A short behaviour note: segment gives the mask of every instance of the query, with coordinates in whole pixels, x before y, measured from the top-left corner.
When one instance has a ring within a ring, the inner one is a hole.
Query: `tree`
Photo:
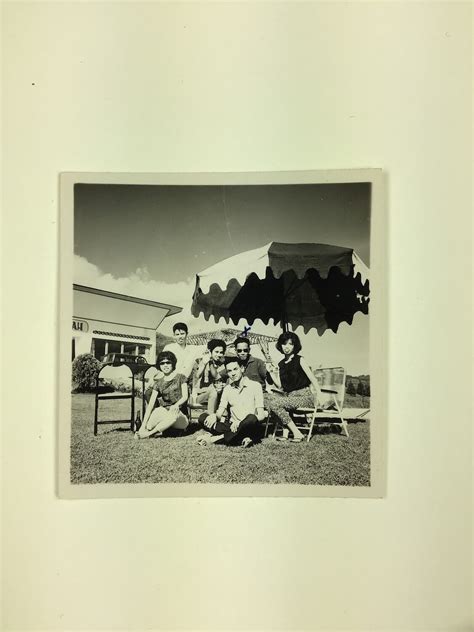
[[[97,377],[101,367],[101,363],[91,354],[81,354],[75,358],[72,364],[72,380],[77,391],[82,392],[90,392],[95,389]]]
[[[355,384],[351,381],[349,381],[347,386],[346,391],[348,395],[356,395],[356,391],[354,385]]]
[[[364,396],[365,392],[365,390],[364,385],[362,381],[359,381],[357,387],[357,395],[359,395]]]
[[[167,336],[157,331],[156,334],[156,354],[158,355],[164,348],[169,343],[174,341],[174,337]]]

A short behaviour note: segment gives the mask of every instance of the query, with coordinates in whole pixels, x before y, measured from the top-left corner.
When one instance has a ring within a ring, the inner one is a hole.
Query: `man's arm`
[[[216,421],[221,419],[227,407],[228,403],[226,388],[224,389],[221,400],[220,405],[216,413],[212,413],[208,415],[204,422],[205,425],[210,428],[214,427]]]
[[[253,383],[255,389],[254,394],[254,404],[256,413],[255,413],[258,420],[262,422],[265,417],[264,404],[263,392],[262,388],[260,384],[256,382]]]
[[[224,387],[219,407],[216,413],[216,415],[217,419],[221,419],[225,412],[229,404],[227,387]]]
[[[201,377],[206,367],[209,363],[210,359],[210,355],[209,351],[206,351],[202,356],[199,361],[198,367],[196,372],[197,378]]]
[[[258,373],[261,380],[263,384],[268,383],[268,384],[273,386],[274,382],[270,374],[267,370],[266,365],[264,361],[259,359],[258,364]]]

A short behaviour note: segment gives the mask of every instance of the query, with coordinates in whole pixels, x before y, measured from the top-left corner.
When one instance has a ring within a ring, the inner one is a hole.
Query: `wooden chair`
[[[310,441],[315,424],[329,424],[338,425],[346,436],[349,437],[347,421],[343,417],[343,408],[345,393],[345,381],[346,373],[344,367],[333,367],[331,368],[323,368],[312,371],[317,379],[320,386],[322,397],[322,401],[318,402],[318,410],[314,407],[300,408],[294,411],[291,415],[300,431],[308,433],[306,441]],[[273,437],[275,437],[278,429],[281,424],[276,420],[274,427]],[[269,422],[271,420],[267,419],[265,431],[265,436],[267,436]]]
[[[96,437],[99,425],[108,424],[130,424],[130,431],[134,431],[137,423],[139,423],[143,415],[144,407],[144,375],[148,365],[139,363],[135,364],[125,363],[119,355],[113,362],[104,364],[97,377],[96,386],[94,424],[94,434]],[[126,400],[130,401],[130,416],[124,419],[99,419],[99,413],[100,403],[113,400]],[[135,411],[136,383],[138,379],[141,383],[141,387],[142,405],[141,410]],[[101,392],[104,382],[109,387],[115,389],[110,392]],[[131,386],[131,391],[123,391],[118,389]]]

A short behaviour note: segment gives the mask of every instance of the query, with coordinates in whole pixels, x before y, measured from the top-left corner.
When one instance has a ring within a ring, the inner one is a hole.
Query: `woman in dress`
[[[270,413],[276,416],[293,435],[292,442],[301,442],[304,437],[291,418],[290,413],[301,407],[313,407],[321,397],[321,391],[318,381],[303,357],[299,355],[302,348],[299,337],[294,332],[285,332],[280,335],[275,347],[285,356],[278,364],[279,373],[272,376],[277,385],[281,388],[282,393],[271,393],[268,397],[266,402]],[[315,394],[310,390],[310,385],[314,388]]]
[[[157,367],[162,372],[163,376],[156,379],[150,399],[146,409],[142,425],[135,435],[137,439],[147,438],[151,436],[161,436],[165,430],[171,428],[185,430],[189,424],[186,405],[189,393],[187,379],[184,375],[176,372],[177,357],[171,351],[162,351],[157,357]],[[155,407],[157,400],[159,404]]]

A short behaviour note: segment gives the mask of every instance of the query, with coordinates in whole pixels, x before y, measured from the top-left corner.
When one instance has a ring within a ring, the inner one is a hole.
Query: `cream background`
[[[416,629],[471,630],[471,430],[469,397],[470,227],[471,6],[466,3],[294,3],[191,4],[45,3],[3,4],[4,53],[4,335],[3,514],[3,629],[13,629]],[[343,499],[124,499],[60,501],[55,497],[55,446],[56,364],[50,358],[57,339],[58,171],[193,172],[348,168],[376,166],[388,172],[390,322],[388,491],[385,500]]]

